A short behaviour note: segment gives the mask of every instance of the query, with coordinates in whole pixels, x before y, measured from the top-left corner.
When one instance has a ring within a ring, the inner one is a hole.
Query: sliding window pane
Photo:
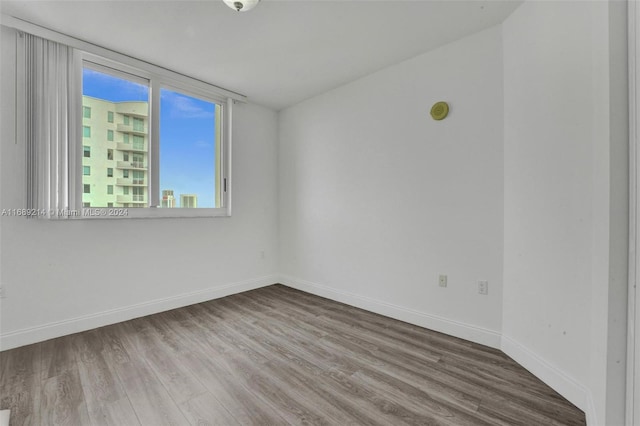
[[[89,167],[93,168],[93,173],[83,175],[83,188],[91,188],[83,194],[83,203],[89,203],[93,207],[106,207],[111,203],[113,207],[149,207],[148,187],[140,185],[148,182],[148,148],[149,88],[148,81],[122,73],[113,73],[92,64],[86,63],[83,72],[83,116],[89,109],[92,118],[91,125],[92,129],[84,130],[84,144],[101,155],[88,156],[86,147],[82,163],[85,171]],[[134,184],[134,180],[119,177],[128,175],[128,171],[137,168],[135,183],[136,189],[134,194],[130,190]],[[124,161],[112,161],[127,157],[135,150],[137,165]],[[129,117],[133,118],[133,127],[129,122]],[[123,172],[114,173],[114,168]],[[135,144],[128,144],[132,138]]]
[[[211,208],[222,207],[220,200],[220,169],[221,105],[167,89],[160,89],[160,206],[166,208]]]

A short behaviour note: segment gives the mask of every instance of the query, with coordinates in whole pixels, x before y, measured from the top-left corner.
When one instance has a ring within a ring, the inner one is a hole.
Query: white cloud
[[[214,113],[204,108],[196,101],[192,98],[175,93],[167,90],[162,90],[162,98],[163,106],[167,105],[171,108],[170,112],[172,116],[191,118],[213,118]]]

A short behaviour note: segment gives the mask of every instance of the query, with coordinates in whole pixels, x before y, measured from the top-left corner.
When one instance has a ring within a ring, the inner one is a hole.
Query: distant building
[[[197,195],[193,194],[181,194],[180,197],[180,207],[183,208],[197,208]]]
[[[83,174],[82,178],[83,188],[83,207],[148,207],[148,188],[148,102],[111,102],[83,95],[83,159]]]
[[[174,195],[174,191],[172,190],[162,190],[162,194],[161,207],[164,208],[175,208],[176,206],[176,201]]]

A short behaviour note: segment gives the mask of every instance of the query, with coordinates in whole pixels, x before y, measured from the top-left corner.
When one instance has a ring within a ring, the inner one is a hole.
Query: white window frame
[[[147,186],[149,197],[149,208],[104,208],[92,207],[88,209],[82,207],[82,143],[75,144],[78,148],[75,161],[72,154],[70,164],[74,164],[78,180],[72,184],[76,192],[72,196],[75,209],[81,213],[73,219],[114,219],[137,218],[178,218],[201,217],[225,217],[231,215],[231,121],[233,100],[218,93],[213,86],[209,89],[199,81],[186,78],[174,78],[154,72],[153,67],[136,67],[87,52],[79,52],[76,64],[78,77],[76,102],[78,110],[82,111],[82,71],[85,66],[95,70],[135,81],[145,80],[149,83],[148,157],[149,165],[148,171],[149,181]],[[159,135],[160,123],[160,89],[171,90],[221,106],[221,122],[216,124],[222,126],[219,151],[221,156],[219,177],[221,207],[213,208],[161,208],[159,180],[160,174],[160,139]],[[78,140],[82,141],[82,127],[78,126]]]

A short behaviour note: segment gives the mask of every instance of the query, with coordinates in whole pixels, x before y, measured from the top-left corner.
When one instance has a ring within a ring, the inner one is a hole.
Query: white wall
[[[594,392],[605,410],[600,409],[601,418],[608,424],[624,424],[626,389],[627,323],[629,264],[629,108],[627,5],[624,1],[616,0],[608,3],[608,36],[609,98],[609,144],[609,262],[608,275],[607,298],[607,315],[599,319],[607,324],[606,344],[607,348],[606,357],[599,366],[606,371],[606,381],[603,386],[597,382],[593,384],[599,391]],[[592,352],[605,344],[604,340],[599,342],[592,338]],[[595,286],[601,286],[602,282],[597,282]]]
[[[8,217],[1,217],[1,281],[7,297],[2,299],[1,314],[2,349],[204,300],[277,281],[277,209],[276,164],[277,114],[273,111],[250,104],[236,104],[234,108],[233,145],[233,216],[229,218],[47,221]],[[1,100],[1,208],[19,208],[24,206],[24,146],[16,143],[14,120],[15,43],[13,31],[2,27]]]
[[[504,335],[513,339],[581,383],[587,383],[590,358],[583,355],[589,352],[593,213],[591,202],[594,171],[592,161],[594,114],[594,102],[599,101],[594,95],[591,57],[590,12],[588,3],[526,2],[504,22],[505,186],[504,327]]]
[[[501,32],[497,26],[386,69],[282,111],[279,120],[280,254],[284,283],[362,307],[497,347],[501,328],[502,281],[503,117]],[[428,115],[433,102],[446,100],[452,109],[447,120],[436,122]],[[489,296],[478,295],[477,280],[489,280]],[[438,288],[438,274],[448,274],[448,288]]]
[[[503,349],[509,354],[585,411],[590,424],[623,425],[627,233],[627,175],[624,32],[625,16],[622,3],[610,5],[606,2],[540,2],[528,1],[516,10],[503,24],[504,56],[504,150],[505,164]]]

